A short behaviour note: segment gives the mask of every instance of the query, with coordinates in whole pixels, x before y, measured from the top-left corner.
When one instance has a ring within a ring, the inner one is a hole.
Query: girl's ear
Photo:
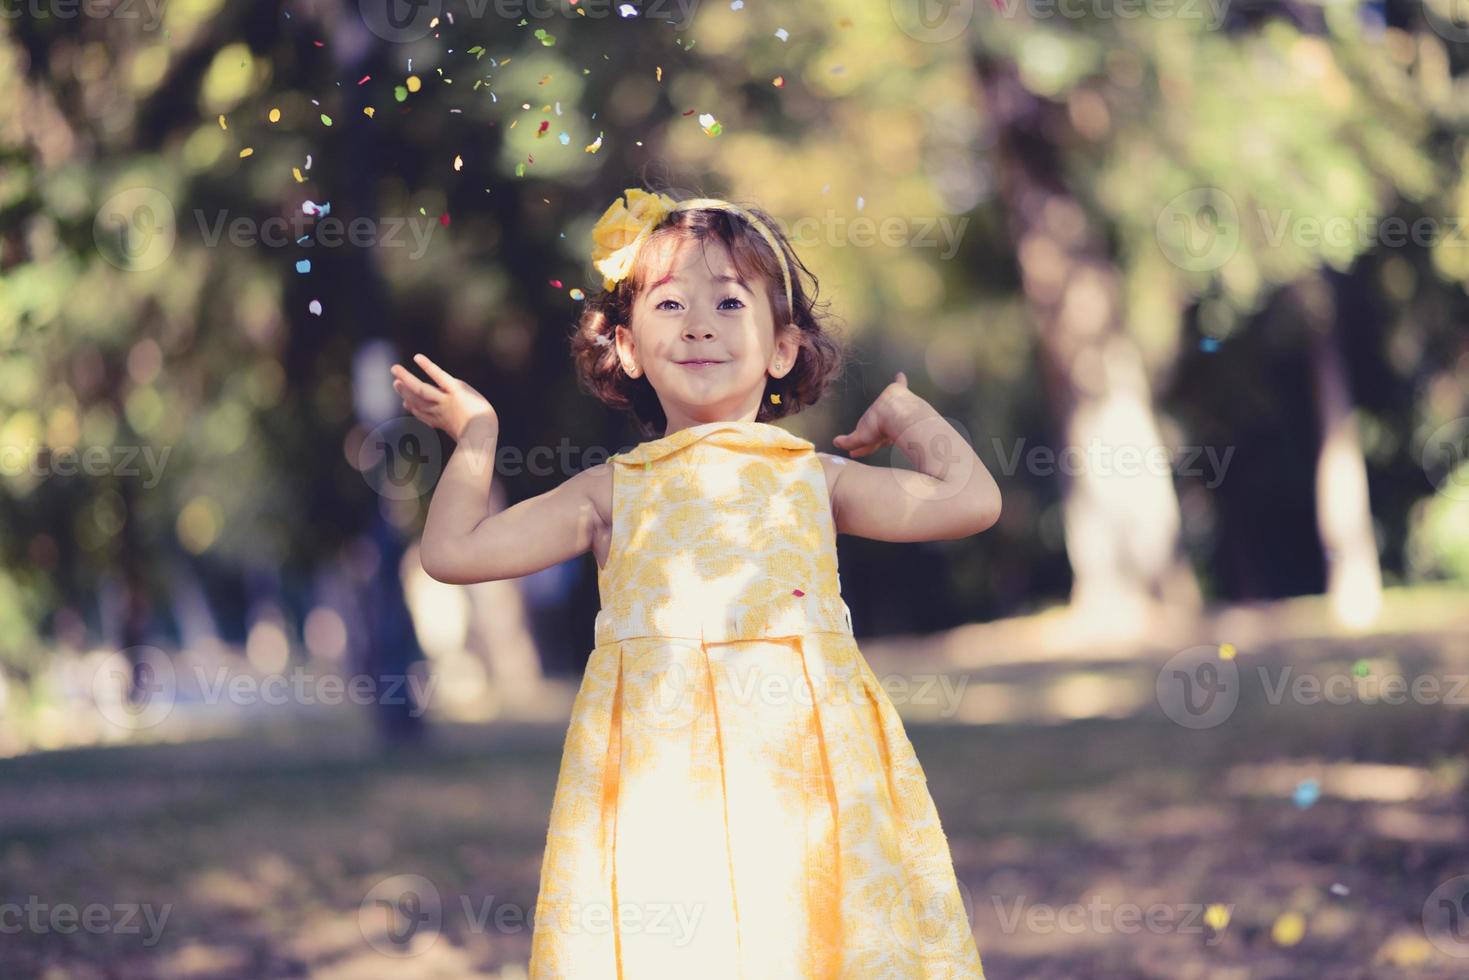
[[[620,324],[615,327],[614,334],[614,341],[618,357],[626,374],[631,378],[637,378],[641,370],[638,364],[635,341],[632,332],[624,325]]]
[[[792,323],[777,333],[776,341],[771,360],[770,373],[774,378],[784,378],[794,367],[801,347],[800,328]]]

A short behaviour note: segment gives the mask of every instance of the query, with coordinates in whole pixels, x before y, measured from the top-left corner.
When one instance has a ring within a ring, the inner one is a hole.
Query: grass
[[[908,723],[944,823],[990,977],[1155,977],[1244,978],[1462,976],[1469,961],[1469,925],[1457,937],[1423,914],[1434,888],[1469,872],[1469,808],[1465,776],[1469,726],[1463,704],[1272,704],[1258,684],[1245,683],[1238,710],[1218,727],[1193,731],[1172,723],[1153,702],[1123,716],[1042,723],[977,725]],[[0,903],[105,905],[115,925],[133,904],[170,912],[155,943],[141,931],[29,928],[0,937],[0,976],[64,978],[214,977],[523,977],[542,850],[565,726],[503,723],[489,726],[438,726],[423,746],[382,752],[353,724],[276,729],[249,739],[53,752],[0,762]],[[432,883],[442,902],[442,927],[397,950],[381,938],[363,901],[394,875],[419,875]],[[1346,640],[1285,642],[1242,657],[1242,667],[1293,664],[1298,670],[1339,671],[1363,654]],[[1396,644],[1393,666],[1408,676],[1465,671],[1463,645],[1437,636]],[[1158,664],[1069,662],[1037,666],[1018,686],[1027,691],[1060,673],[1114,672],[1150,686]],[[1292,803],[1292,789],[1309,777],[1321,785],[1321,799],[1307,808]],[[1214,902],[1231,908],[1223,930],[1204,926],[1203,909]],[[1298,913],[1305,934],[1292,944],[1279,922]]]

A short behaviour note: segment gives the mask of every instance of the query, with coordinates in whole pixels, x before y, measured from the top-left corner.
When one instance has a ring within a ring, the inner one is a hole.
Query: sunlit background
[[[640,440],[633,426],[576,389],[566,340],[594,275],[589,228],[625,186],[722,196],[768,209],[818,278],[852,355],[829,398],[781,424],[828,452],[897,370],[969,439],[1003,489],[1000,524],[969,540],[902,545],[842,538],[841,581],[860,645],[905,720],[937,802],[987,973],[997,977],[1452,977],[1469,970],[1469,152],[1469,25],[1462,3],[1194,0],[545,1],[4,0],[0,51],[0,975],[57,977],[523,977],[552,788],[599,601],[590,555],[521,579],[458,588],[427,578],[416,553],[430,492],[453,444],[403,418],[387,367],[421,351],[489,396],[502,421],[494,507],[533,496]],[[428,883],[441,907],[430,928],[392,942],[373,898]],[[65,927],[65,909],[98,908],[97,928]]]

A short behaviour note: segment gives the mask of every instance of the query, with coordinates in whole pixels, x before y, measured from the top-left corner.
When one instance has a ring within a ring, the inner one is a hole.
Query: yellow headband
[[[604,288],[610,290],[629,274],[639,247],[657,225],[668,213],[699,209],[724,211],[738,215],[756,229],[776,256],[781,268],[788,315],[794,316],[791,275],[786,256],[778,241],[763,221],[742,207],[721,199],[699,198],[678,202],[661,194],[651,194],[636,188],[625,189],[627,204],[620,197],[606,210],[593,229],[593,263],[604,276]]]

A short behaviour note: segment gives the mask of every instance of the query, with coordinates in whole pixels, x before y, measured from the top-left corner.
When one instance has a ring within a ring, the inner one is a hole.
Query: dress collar
[[[669,435],[642,443],[628,451],[614,455],[610,460],[628,465],[642,465],[667,456],[697,441],[706,440],[728,448],[757,450],[772,449],[800,452],[814,450],[813,443],[770,423],[755,421],[730,420],[703,423],[681,429]]]

